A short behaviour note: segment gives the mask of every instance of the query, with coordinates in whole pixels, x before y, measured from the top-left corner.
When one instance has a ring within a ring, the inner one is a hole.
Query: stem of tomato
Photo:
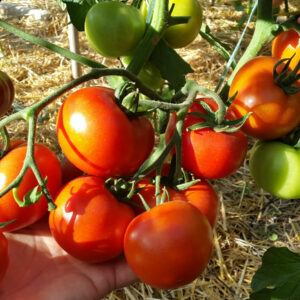
[[[168,25],[168,0],[155,0],[152,18],[144,37],[137,48],[134,56],[127,68],[128,71],[134,74],[138,74],[146,61],[148,60],[152,52],[159,41],[163,35],[164,32]]]

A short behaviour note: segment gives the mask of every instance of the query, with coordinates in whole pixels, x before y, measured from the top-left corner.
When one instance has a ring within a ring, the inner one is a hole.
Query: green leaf
[[[179,56],[176,51],[169,46],[167,44],[164,40],[160,40],[158,44],[155,48],[151,56],[151,62],[158,68],[160,72],[162,77],[169,82],[170,87],[176,91],[183,87],[186,81],[185,76],[186,74],[194,72],[190,65]]]
[[[15,219],[13,220],[12,220],[8,222],[6,222],[0,223],[0,228],[4,228],[5,226],[9,225],[17,220]]]
[[[231,52],[230,54],[231,49],[229,45],[222,42],[215,37],[211,34],[208,25],[207,25],[203,23],[202,25],[199,33],[204,40],[205,40],[214,47],[217,52],[222,56],[225,61],[229,61],[231,54]],[[234,70],[236,63],[234,60],[231,65]]]
[[[70,17],[71,22],[78,31],[84,31],[84,24],[87,12],[93,5],[101,1],[93,0],[62,0],[66,5],[68,13]]]
[[[66,4],[62,1],[64,0],[56,0],[56,1],[63,11],[64,10],[66,9]]]
[[[251,285],[254,292],[249,299],[259,300],[262,299],[266,300],[270,299],[291,300],[299,300],[300,290],[300,255],[292,252],[288,249],[284,247],[277,248],[275,247],[270,247],[263,256],[261,268],[257,271],[253,277]]]

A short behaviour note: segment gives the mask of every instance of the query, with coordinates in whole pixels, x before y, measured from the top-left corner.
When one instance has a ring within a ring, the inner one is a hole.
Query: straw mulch
[[[171,291],[164,291],[156,290],[144,284],[140,283],[115,291],[104,299],[211,299],[247,299],[251,291],[250,286],[252,276],[261,264],[261,257],[267,248],[274,246],[285,246],[293,251],[300,252],[300,219],[299,215],[300,207],[300,202],[296,200],[283,200],[272,196],[258,188],[250,176],[247,159],[243,165],[233,176],[212,182],[219,195],[221,206],[219,219],[215,234],[215,249],[211,260],[205,272],[196,280],[187,286]],[[1,29],[0,34],[0,42],[3,49],[0,61],[0,69],[8,73],[14,79],[16,90],[14,110],[21,106],[27,106],[41,99],[72,79],[70,61],[40,47],[27,42]],[[66,13],[61,10],[54,0],[34,0],[18,1],[8,1],[35,8],[46,9],[49,13],[41,20],[35,20],[32,16],[13,17],[1,16],[9,22],[28,32],[48,40],[60,46],[68,48],[68,34]],[[187,48],[179,51],[180,55],[189,62],[196,72],[188,77],[193,79],[203,86],[214,89],[224,68],[224,62],[215,50],[204,41],[199,38]],[[213,34],[223,41],[229,43],[233,48],[241,33],[235,27],[242,14],[233,10],[229,0],[217,2],[214,6],[210,6],[210,1],[201,0],[204,11],[204,20],[210,27]],[[57,109],[67,95],[66,94],[49,107],[48,112],[40,121],[37,132],[38,141],[45,143],[60,155],[55,132],[55,120]],[[80,48],[81,54],[101,62],[109,66],[114,65],[115,61],[105,60],[94,52],[88,45],[84,34],[80,32]],[[18,138],[27,136],[26,123],[21,122],[11,123],[8,128],[10,135]],[[242,48],[247,46],[253,30],[250,26],[243,43]],[[299,0],[290,1],[291,5],[295,8]],[[264,50],[264,54],[270,54],[269,44]],[[82,68],[82,73],[86,72],[87,68]],[[250,148],[254,141],[249,141]],[[100,84],[96,81],[89,84]]]

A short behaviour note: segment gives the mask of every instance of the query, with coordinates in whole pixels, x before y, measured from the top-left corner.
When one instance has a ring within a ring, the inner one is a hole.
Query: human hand
[[[101,264],[88,264],[80,261],[72,257],[62,250],[51,235],[48,226],[47,218],[45,218],[35,224],[19,231],[5,234],[8,240],[10,263],[6,274],[0,285],[0,299],[3,300],[69,300],[90,300],[99,299],[115,289],[131,284],[137,279],[127,264],[123,257]]]

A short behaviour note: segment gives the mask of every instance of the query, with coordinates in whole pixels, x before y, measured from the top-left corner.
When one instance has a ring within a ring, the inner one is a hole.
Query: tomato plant
[[[202,10],[201,6],[197,0],[169,0],[169,10],[174,3],[174,8],[171,15],[172,17],[185,16],[190,17],[187,23],[181,24],[173,25],[166,29],[164,34],[164,38],[171,47],[176,48],[181,48],[186,46],[192,42],[198,35],[201,27],[202,21]],[[142,3],[140,8],[145,20],[146,20],[149,9],[149,1],[145,0]]]
[[[9,262],[8,247],[8,242],[6,238],[2,232],[0,232],[0,282],[1,282],[6,273],[8,266]]]
[[[49,213],[49,225],[53,236],[61,247],[67,252],[78,259],[89,262],[103,262],[116,257],[122,253],[123,249],[123,239],[127,226],[134,216],[132,209],[128,205],[118,202],[116,199],[106,188],[104,179],[93,176],[81,176],[67,183],[56,197],[55,202],[57,208]]]
[[[100,54],[107,57],[117,57],[131,55],[142,38],[145,30],[145,23],[141,14],[138,9],[120,2],[112,1],[107,2],[103,1],[96,4],[91,7],[86,16],[85,23],[85,32],[90,45]]]
[[[171,201],[157,206],[139,215],[132,220],[126,231],[124,241],[124,252],[128,263],[134,272],[140,279],[154,287],[158,288],[167,289],[175,288],[183,285],[189,283],[200,275],[208,263],[212,252],[212,231],[206,217],[194,206],[184,201]]]
[[[251,149],[250,156],[249,167],[252,175],[256,183],[269,193],[281,198],[287,199],[300,198],[300,187],[299,183],[300,173],[300,150],[278,141],[269,141],[267,142],[259,142]]]
[[[0,105],[0,116],[4,115],[10,108],[12,104],[14,97],[15,91],[14,86],[12,80],[5,72],[1,71],[0,72],[0,100],[1,98]]]
[[[278,60],[272,57],[261,56],[252,59],[243,66],[237,73],[230,88],[229,95],[231,97],[237,92],[236,96],[230,107],[238,117],[243,116],[250,112],[252,113],[243,127],[243,131],[249,135],[259,139],[275,139],[285,135],[300,123],[300,105],[299,98],[300,92],[293,94],[288,94],[275,82],[273,74],[273,69]]]
[[[149,155],[151,153],[154,143],[154,131],[150,121],[144,117],[137,117],[130,120],[123,112],[116,103],[113,90],[105,87],[92,87],[81,89],[71,94],[61,107],[59,111],[57,122],[57,134],[59,143],[66,157],[78,168],[84,172],[89,174],[109,177],[126,176],[134,173]]]
[[[188,130],[189,127],[193,125],[204,121],[201,117],[193,115],[187,115],[184,122],[182,137],[182,167],[186,170],[195,174],[198,178],[215,179],[225,177],[230,175],[233,173],[240,167],[244,160],[247,152],[247,139],[241,130],[229,133],[225,132],[217,132],[211,128],[206,128],[194,130]],[[199,112],[203,114],[207,114],[200,103],[202,101],[206,102],[213,110],[217,110],[217,103],[213,100],[209,98],[199,98],[194,101],[190,108],[189,112]],[[169,140],[175,130],[175,126],[177,119],[176,113],[171,115],[166,132],[166,139]],[[232,119],[234,116],[231,111],[228,111],[227,116],[228,119]],[[209,154],[213,152],[213,156]]]
[[[16,221],[0,229],[0,231],[10,231],[17,230],[32,224],[41,218],[47,211],[47,202],[44,195],[39,201],[32,205],[25,207],[20,207],[15,201],[12,190],[0,198],[0,222],[2,223],[17,219]],[[54,197],[61,185],[61,169],[59,161],[53,152],[45,146],[41,144],[35,144],[34,149],[34,154],[37,165],[43,178],[47,178],[47,187],[51,196]],[[17,176],[21,170],[27,149],[26,143],[22,144],[17,144],[17,146],[7,153],[0,161],[0,192],[11,183]],[[17,194],[20,200],[31,190],[38,185],[38,183],[31,169],[28,169],[18,189]]]

